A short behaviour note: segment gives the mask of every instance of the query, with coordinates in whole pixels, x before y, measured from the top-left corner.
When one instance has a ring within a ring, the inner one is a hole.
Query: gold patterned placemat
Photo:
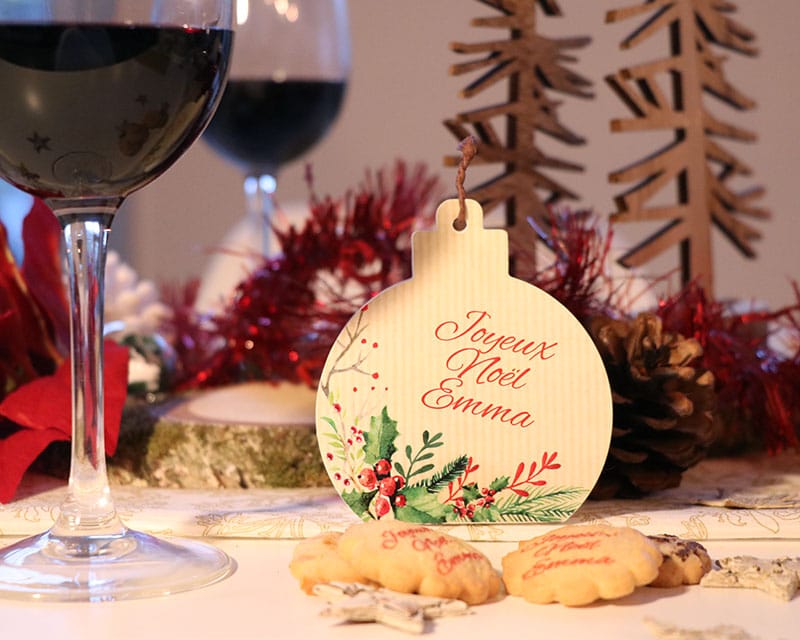
[[[682,487],[639,500],[588,501],[570,518],[569,522],[603,522],[614,525],[633,526],[647,534],[668,533],[697,540],[770,538],[779,539],[800,539],[800,456],[794,453],[776,457],[758,457],[705,461],[686,474]],[[119,513],[130,527],[158,534],[203,537],[287,539],[309,537],[328,530],[342,530],[357,519],[332,488],[195,490],[116,486],[112,491]],[[19,499],[0,507],[0,536],[20,536],[41,532],[53,522],[66,489],[49,478],[29,477],[21,489]],[[561,524],[503,524],[447,525],[448,533],[475,541],[518,541],[551,530]]]

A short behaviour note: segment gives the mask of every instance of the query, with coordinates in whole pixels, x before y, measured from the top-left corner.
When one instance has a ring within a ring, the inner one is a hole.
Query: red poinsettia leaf
[[[69,325],[68,306],[62,272],[61,227],[51,210],[41,201],[36,199],[30,211],[26,216],[23,222],[22,236],[24,249],[24,258],[22,266],[22,274],[32,295],[48,315],[58,344],[67,347],[69,338]]]
[[[23,428],[0,440],[0,484],[0,503],[6,503],[13,499],[16,490],[26,470],[51,442],[68,440],[59,429],[48,429],[36,430]]]
[[[61,356],[53,343],[49,321],[32,296],[29,288],[10,250],[5,228],[0,224],[0,315],[2,315],[3,325],[0,335],[0,353],[4,354],[0,362],[0,368],[4,371],[6,382],[0,389],[0,398],[9,390],[39,375],[52,373]]]
[[[106,341],[105,346],[104,390],[105,398],[104,408],[105,412],[105,447],[107,455],[112,456],[116,450],[123,410],[127,396],[128,381],[129,349],[112,341]]]
[[[40,377],[20,386],[6,397],[0,405],[0,414],[16,424],[29,430],[43,430],[56,429],[64,438],[69,439],[71,432],[70,370],[69,361],[65,360],[53,375]]]
[[[0,414],[25,429],[38,431],[55,430],[62,435],[63,439],[71,439],[70,361],[66,360],[53,375],[40,377],[20,387],[7,396],[0,405]],[[105,447],[107,455],[112,455],[116,449],[122,412],[127,392],[128,362],[129,356],[127,348],[106,340],[105,345],[104,389]]]

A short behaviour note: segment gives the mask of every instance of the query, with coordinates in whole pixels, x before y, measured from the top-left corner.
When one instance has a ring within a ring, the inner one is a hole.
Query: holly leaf
[[[494,505],[490,505],[489,507],[480,507],[475,510],[472,520],[475,522],[499,522],[503,520],[502,515],[498,508]]]
[[[448,513],[452,511],[452,507],[440,503],[436,496],[428,491],[425,486],[413,486],[405,489],[400,493],[406,498],[406,505],[396,508],[395,514],[398,519],[408,522],[419,523],[443,523]]]
[[[370,427],[368,431],[364,433],[365,444],[364,446],[365,462],[368,464],[374,464],[382,459],[390,460],[395,453],[396,449],[394,442],[399,434],[396,427],[396,421],[390,418],[386,407],[384,407],[380,416],[372,416],[370,419]]]
[[[495,478],[489,486],[489,488],[497,492],[504,490],[509,484],[510,480],[509,476],[503,476],[501,477]]]
[[[481,494],[477,483],[469,483],[471,484],[464,485],[462,489],[462,496],[466,504],[481,497]]]
[[[341,496],[345,503],[362,519],[369,519],[369,511],[368,513],[369,504],[377,493],[377,490],[369,492],[364,492],[353,490],[346,492],[342,492]]]

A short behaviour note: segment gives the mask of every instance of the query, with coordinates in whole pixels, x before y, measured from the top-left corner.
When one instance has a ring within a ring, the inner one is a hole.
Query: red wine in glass
[[[223,30],[193,30],[176,27],[105,25],[11,25],[0,25],[0,87],[19,87],[5,92],[0,127],[0,174],[18,187],[42,198],[106,196],[119,200],[156,178],[178,159],[200,133],[211,115],[222,80],[218,74],[224,52],[230,48],[232,32]]]
[[[219,106],[204,135],[204,139],[218,153],[251,175],[271,174],[279,167],[302,156],[324,137],[339,114],[347,86],[344,81],[322,80],[234,80],[228,82]]]

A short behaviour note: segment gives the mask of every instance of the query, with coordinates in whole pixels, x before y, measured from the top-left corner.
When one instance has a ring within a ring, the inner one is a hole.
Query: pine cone
[[[654,491],[678,486],[683,472],[705,457],[714,439],[712,412],[714,397],[713,373],[695,366],[703,352],[698,341],[662,331],[661,319],[651,314],[641,314],[632,320],[617,320],[602,316],[592,319],[589,329],[603,358],[612,389],[613,407],[613,425],[610,449],[604,468],[590,497],[600,499],[619,497],[639,497]]]

